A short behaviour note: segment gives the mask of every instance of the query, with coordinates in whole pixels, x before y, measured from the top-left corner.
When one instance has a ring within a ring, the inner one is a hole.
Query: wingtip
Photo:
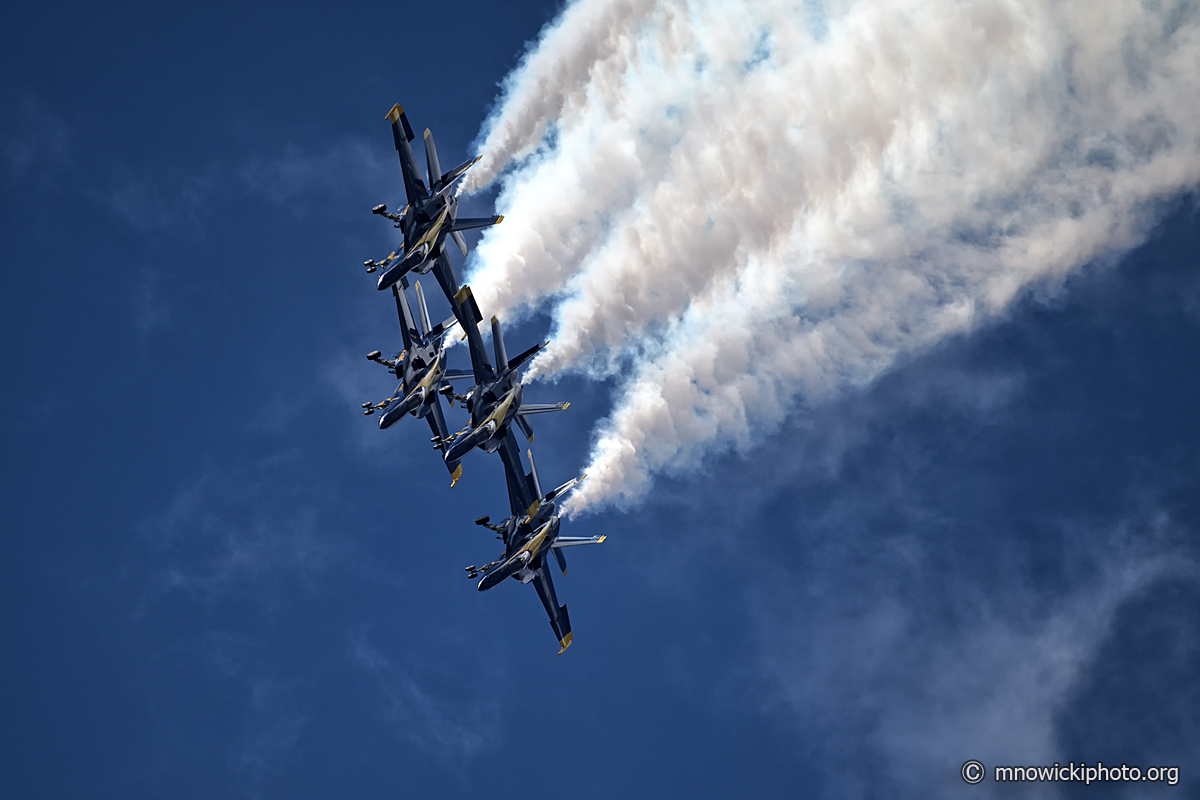
[[[462,475],[462,467],[460,463],[455,469],[452,474],[452,479],[451,488],[453,488],[461,477]]]
[[[495,224],[499,224],[503,221],[505,217],[501,214],[497,219]]]
[[[426,128],[423,135],[424,139],[429,140],[432,136],[432,134],[430,128]]]
[[[561,648],[558,652],[559,656],[569,647],[572,642],[573,638],[573,634],[569,631],[560,641]]]
[[[398,122],[400,115],[404,113],[402,106],[398,103],[396,103],[384,118],[393,123]]]
[[[566,402],[563,406],[563,410],[565,410],[569,409],[570,405],[570,402]]]
[[[597,543],[602,543],[607,539],[606,535],[601,535],[599,539],[598,538]]]

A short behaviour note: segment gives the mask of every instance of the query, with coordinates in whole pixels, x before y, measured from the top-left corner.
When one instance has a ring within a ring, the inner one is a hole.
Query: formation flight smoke
[[[1075,267],[1138,244],[1166,199],[1197,185],[1200,173],[1200,8],[1186,0],[842,0],[576,0],[543,34],[511,76],[480,137],[482,159],[470,190],[501,180],[497,206],[506,223],[486,233],[473,259],[471,283],[486,313],[517,313],[552,303],[553,342],[531,367],[533,377],[573,371],[623,378],[614,410],[600,425],[574,509],[637,502],[654,473],[686,471],[714,450],[749,448],[803,402],[821,402],[868,383],[897,361],[999,313],[1031,282],[1059,280]]]

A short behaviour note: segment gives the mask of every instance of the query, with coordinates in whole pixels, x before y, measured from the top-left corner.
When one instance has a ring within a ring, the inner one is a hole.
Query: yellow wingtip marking
[[[423,135],[426,140],[430,139],[432,135],[430,129],[426,128]]]
[[[602,535],[597,541],[597,543],[602,543],[607,539],[606,535]]]
[[[570,406],[570,402],[564,403],[563,410],[567,410]]]
[[[453,488],[461,477],[462,475],[462,467],[460,463],[456,468],[452,474],[452,479],[451,488]]]
[[[455,298],[460,304],[466,301],[467,298],[472,296],[472,292],[469,285],[465,285],[455,294]]]
[[[560,641],[561,650],[557,653],[560,655],[569,647],[572,642],[573,638],[573,634],[569,631]]]
[[[402,106],[397,102],[390,111],[386,114],[385,119],[393,123],[397,122],[400,116],[403,112]]]
[[[495,224],[499,224],[503,221],[505,217],[503,215],[499,216]]]

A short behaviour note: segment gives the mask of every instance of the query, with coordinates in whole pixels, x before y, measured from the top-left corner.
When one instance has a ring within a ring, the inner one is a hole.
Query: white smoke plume
[[[822,401],[869,382],[900,359],[998,314],[1031,282],[1057,280],[1086,262],[1130,248],[1146,234],[1162,201],[1200,182],[1200,7],[1186,0],[830,0],[577,0],[543,34],[511,77],[481,136],[483,159],[472,190],[502,176],[497,206],[506,222],[487,231],[474,257],[471,284],[486,313],[518,313],[552,302],[553,343],[531,366],[531,377],[574,371],[624,378],[615,408],[597,432],[585,481],[570,509],[637,502],[655,472],[685,472],[714,450],[749,448],[803,402]]]

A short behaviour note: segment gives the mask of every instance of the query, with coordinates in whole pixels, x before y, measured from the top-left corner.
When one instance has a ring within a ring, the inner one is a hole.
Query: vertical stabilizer
[[[408,305],[406,295],[398,284],[393,284],[392,290],[396,303],[401,329],[404,350],[410,350],[417,333],[411,311]]]
[[[507,370],[509,364],[498,318],[494,315],[491,320],[491,324],[496,362],[496,372],[501,374]]]
[[[430,130],[426,129],[424,133],[424,139],[425,153],[427,162],[428,178],[429,185],[432,191],[436,191],[440,188],[441,172],[433,136]]]
[[[530,471],[529,478],[532,484],[533,492],[536,498],[540,500],[543,496],[533,457],[532,450],[527,450],[527,454],[530,465]]]
[[[418,304],[420,328],[420,332],[422,336],[426,336],[432,328],[424,295],[420,282],[418,280],[415,284],[415,288]]]

